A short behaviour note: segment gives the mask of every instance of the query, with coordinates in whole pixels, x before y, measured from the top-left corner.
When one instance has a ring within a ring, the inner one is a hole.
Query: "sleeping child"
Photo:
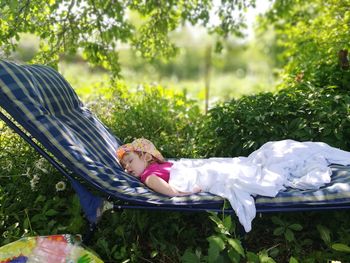
[[[153,143],[146,139],[141,138],[119,147],[116,153],[118,159],[125,170],[133,176],[139,178],[141,182],[154,191],[169,196],[178,196],[194,194],[202,191],[211,193],[228,199],[239,220],[247,233],[251,230],[251,223],[256,214],[254,195],[273,197],[279,192],[287,187],[302,189],[317,189],[330,182],[332,173],[329,167],[330,163],[345,165],[350,164],[350,153],[330,146],[320,142],[300,142],[292,140],[275,141],[266,143],[247,157],[196,159],[182,159],[168,162],[156,148]]]

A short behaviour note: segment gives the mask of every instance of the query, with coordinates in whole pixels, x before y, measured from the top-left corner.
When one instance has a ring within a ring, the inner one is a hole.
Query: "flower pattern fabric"
[[[140,139],[136,139],[131,143],[125,144],[121,146],[117,149],[116,153],[118,160],[122,159],[125,153],[130,152],[142,152],[151,154],[154,157],[160,161],[162,162],[166,161],[162,155],[156,148],[152,142],[144,138],[138,138]]]
[[[80,236],[66,235],[53,235],[51,236],[47,236],[25,237],[4,246],[0,247],[0,263],[25,263],[29,262],[36,263],[64,263],[69,262],[73,263],[77,262],[82,263],[103,263],[103,261],[96,255],[80,244],[81,240]]]

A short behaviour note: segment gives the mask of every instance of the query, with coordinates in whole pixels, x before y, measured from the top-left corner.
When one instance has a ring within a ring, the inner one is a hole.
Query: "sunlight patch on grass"
[[[263,76],[256,74],[253,71],[242,76],[241,72],[219,73],[212,73],[210,77],[210,85],[209,98],[210,104],[214,104],[219,101],[223,101],[241,97],[243,95],[255,94],[264,91],[273,91],[275,86],[272,77],[267,74]],[[75,90],[80,97],[85,101],[103,97],[107,98],[111,96],[110,81],[110,77],[108,73],[99,69],[90,68],[86,63],[70,63],[64,62],[59,65],[59,70]],[[119,81],[124,84],[132,91],[137,90],[140,85],[159,85],[167,89],[173,90],[177,92],[185,92],[189,97],[197,100],[200,102],[205,100],[205,84],[204,79],[180,80],[174,77],[170,78],[152,79],[152,76],[138,74],[126,70],[122,72],[122,77]]]

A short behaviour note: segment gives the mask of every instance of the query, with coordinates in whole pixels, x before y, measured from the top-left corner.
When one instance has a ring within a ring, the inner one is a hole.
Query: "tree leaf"
[[[331,245],[332,249],[333,249],[337,251],[350,253],[350,247],[348,245],[340,243],[334,243],[333,245],[332,243],[332,247]]]
[[[287,227],[295,231],[301,231],[303,229],[302,225],[298,224],[295,223],[295,224],[290,225]]]
[[[239,254],[233,249],[231,248],[232,249],[228,249],[228,254],[227,252],[229,259],[230,257],[230,262],[239,263],[241,258]]]
[[[244,249],[241,244],[241,242],[237,239],[228,238],[228,242],[231,247],[241,255],[244,257],[245,257],[245,254]]]
[[[289,262],[290,263],[298,263],[298,260],[296,259],[292,256],[291,255]]]
[[[53,209],[50,209],[44,213],[46,214],[44,215],[49,216],[53,216],[58,214],[58,212],[57,211]]]
[[[252,252],[247,252],[246,257],[247,255],[247,262],[252,263],[259,263],[259,256]]]
[[[271,219],[273,223],[280,226],[284,226],[285,224],[284,223],[279,217],[273,216]]]
[[[268,254],[266,250],[261,251],[259,253],[259,257],[260,263],[276,263],[272,258],[268,256]]]
[[[329,245],[331,242],[330,232],[329,229],[322,225],[317,225],[317,230],[319,231],[321,238],[325,243],[327,245]]]
[[[227,216],[226,215],[223,221],[223,223],[225,227],[228,231],[230,231],[232,224],[232,220],[230,215]]]
[[[274,228],[273,235],[278,236],[282,235],[284,232],[285,229],[282,225],[281,227],[277,227],[275,230]]]
[[[290,241],[288,242],[295,240],[294,234],[290,229],[286,229],[286,231],[284,235],[287,241]]]
[[[31,219],[31,222],[34,223],[41,221],[44,221],[48,218],[44,215],[42,214],[38,214],[34,215]]]
[[[208,258],[209,262],[214,262],[216,261],[218,257],[220,252],[225,248],[225,242],[218,236],[212,236],[207,239],[209,241]]]
[[[187,249],[184,254],[181,258],[181,262],[188,263],[199,263],[200,261],[200,260],[196,254]]]
[[[28,228],[30,224],[29,218],[25,218],[23,223],[23,227],[24,229],[28,229]]]

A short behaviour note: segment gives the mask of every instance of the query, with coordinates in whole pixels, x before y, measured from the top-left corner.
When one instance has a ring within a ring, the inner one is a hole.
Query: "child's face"
[[[127,152],[129,153],[125,153],[121,161],[122,164],[126,171],[136,177],[139,178],[148,165],[148,163],[145,159],[143,155],[141,155],[141,158],[137,153],[133,152]]]

